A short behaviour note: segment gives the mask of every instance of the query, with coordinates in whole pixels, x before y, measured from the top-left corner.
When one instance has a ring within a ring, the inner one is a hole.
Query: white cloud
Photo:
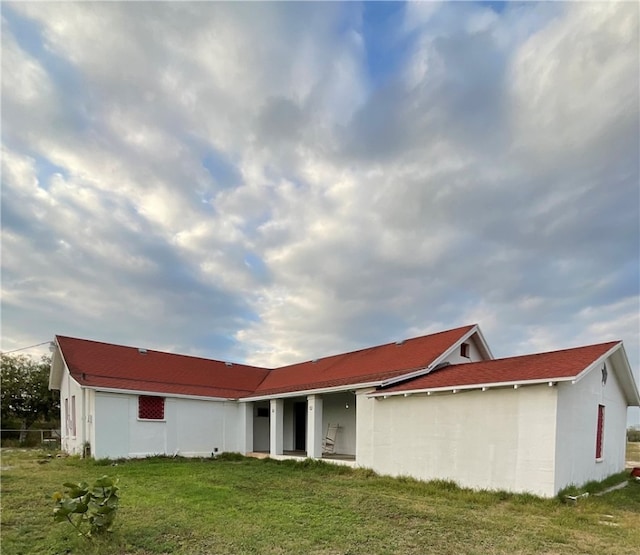
[[[638,108],[638,83],[637,74],[639,35],[637,6],[630,3],[569,3],[565,17],[556,20],[530,38],[522,45],[514,58],[512,73],[513,115],[515,128],[516,148],[526,149],[526,157],[534,157],[535,162],[545,164],[557,164],[575,155],[610,156],[609,148],[620,148],[622,142],[637,134]]]
[[[62,333],[266,364],[291,362],[469,323],[479,322],[497,356],[610,339],[618,333],[637,366],[638,306],[638,13],[630,4],[508,4],[501,13],[469,3],[409,3],[403,26],[389,31],[388,61],[372,58],[363,8],[357,4],[83,3],[20,3],[7,6],[3,30],[3,346],[34,342]],[[382,62],[394,65],[380,85],[369,73]],[[24,37],[15,17],[28,19],[32,35]]]

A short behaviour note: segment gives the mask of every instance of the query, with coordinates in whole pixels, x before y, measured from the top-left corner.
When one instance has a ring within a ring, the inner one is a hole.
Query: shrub
[[[66,488],[64,493],[57,492],[53,495],[56,505],[53,512],[55,522],[69,522],[82,536],[89,537],[95,534],[101,534],[110,530],[115,519],[119,501],[117,483],[106,475],[95,481],[91,489],[86,482],[74,483],[67,482],[63,484]],[[88,532],[83,531],[88,527]]]
[[[640,429],[632,429],[634,428],[627,430],[627,441],[630,442],[640,442]]]

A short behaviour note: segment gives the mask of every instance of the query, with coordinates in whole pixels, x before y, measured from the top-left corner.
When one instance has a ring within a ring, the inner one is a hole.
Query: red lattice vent
[[[160,420],[164,419],[164,397],[146,396],[139,396],[138,418],[141,419]]]

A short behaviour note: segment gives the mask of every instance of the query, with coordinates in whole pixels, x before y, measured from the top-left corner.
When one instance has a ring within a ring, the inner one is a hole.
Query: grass
[[[227,457],[222,460],[194,460],[163,458],[119,462],[84,460],[72,457],[47,459],[43,450],[2,450],[2,555],[50,554],[115,555],[250,553],[271,554],[300,553],[322,555],[347,554],[552,553],[637,554],[640,543],[640,483],[632,482],[626,488],[598,497],[592,496],[573,505],[526,495],[514,495],[503,492],[474,492],[459,488],[451,482],[421,482],[377,476],[371,472],[310,461],[299,463]],[[67,524],[53,524],[51,495],[66,481],[94,480],[104,474],[120,478],[121,506],[113,532],[106,538],[82,539]]]

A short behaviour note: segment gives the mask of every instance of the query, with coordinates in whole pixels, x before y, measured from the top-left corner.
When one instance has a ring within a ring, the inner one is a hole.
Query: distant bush
[[[627,430],[627,441],[630,442],[640,442],[640,429],[631,429]]]

